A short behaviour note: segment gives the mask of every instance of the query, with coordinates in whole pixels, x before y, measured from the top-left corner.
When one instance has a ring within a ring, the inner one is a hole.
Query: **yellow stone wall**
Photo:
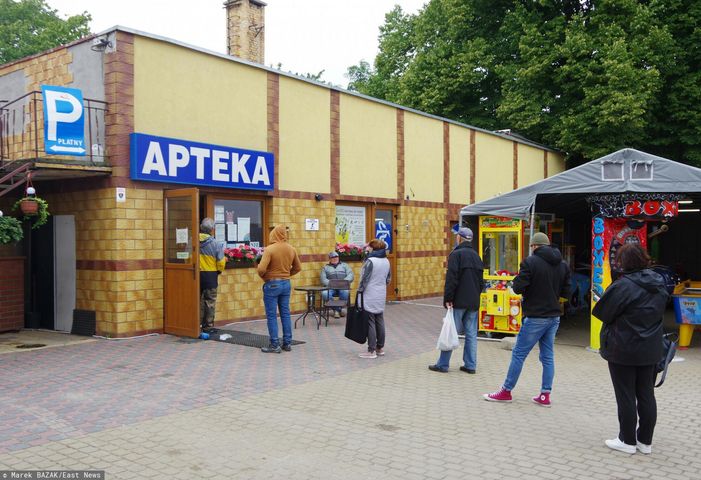
[[[470,200],[470,130],[466,128],[450,124],[449,129],[450,150],[449,201],[452,203],[467,205]]]
[[[526,186],[541,180],[544,178],[544,155],[543,150],[523,144],[518,144],[518,188]]]
[[[475,200],[479,202],[513,190],[513,142],[508,140],[481,132],[477,132],[475,136],[476,168]]]
[[[552,176],[565,171],[565,164],[564,155],[548,151],[548,176]]]
[[[405,180],[404,184],[405,192],[411,200],[439,202],[443,202],[443,175],[444,171],[443,130],[443,125],[442,121],[412,113],[406,112],[404,116],[405,168]]]
[[[158,190],[145,190],[128,188],[125,203],[116,203],[114,189],[87,190],[59,194],[46,194],[52,214],[74,215],[76,228],[76,261],[94,261],[95,269],[78,269],[76,284],[76,308],[96,311],[97,329],[99,334],[111,336],[130,334],[163,328],[163,268],[141,270],[137,269],[111,271],[100,269],[101,262],[107,261],[112,265],[119,261],[142,260],[161,260],[163,256],[163,192]]]
[[[445,275],[445,261],[447,256],[447,252],[445,256],[437,257],[428,257],[400,258],[397,267],[397,275],[400,281],[398,285],[400,296],[403,298],[425,296],[442,295],[444,289]]]
[[[330,193],[330,95],[327,90],[298,80],[280,77],[280,116],[279,134],[280,138],[279,173],[279,189],[285,190]]]

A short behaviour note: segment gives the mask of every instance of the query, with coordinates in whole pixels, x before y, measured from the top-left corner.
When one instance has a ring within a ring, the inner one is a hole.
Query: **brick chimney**
[[[227,54],[264,65],[264,32],[265,19],[264,10],[267,3],[257,0],[228,0],[223,3],[227,13]]]

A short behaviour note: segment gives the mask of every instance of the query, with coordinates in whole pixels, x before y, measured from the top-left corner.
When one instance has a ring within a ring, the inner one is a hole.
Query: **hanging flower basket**
[[[35,216],[38,214],[39,206],[38,202],[34,199],[24,199],[20,201],[20,209],[23,214],[29,216]]]
[[[45,224],[48,220],[49,215],[48,204],[45,200],[39,197],[25,197],[18,200],[14,205],[15,210],[19,209],[23,214],[23,219],[31,222],[33,230]]]

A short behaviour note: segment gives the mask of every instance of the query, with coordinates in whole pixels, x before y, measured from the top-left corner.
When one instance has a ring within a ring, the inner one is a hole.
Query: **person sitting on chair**
[[[354,274],[351,268],[345,262],[341,262],[338,253],[334,251],[328,254],[329,262],[322,268],[320,276],[321,282],[323,286],[328,286],[330,280],[345,280],[352,283],[354,279]],[[341,300],[348,301],[350,290],[343,290],[331,289],[322,291],[322,297],[324,302],[328,301],[329,296],[333,297],[337,296]],[[334,308],[334,317],[337,318],[346,314],[341,308]]]

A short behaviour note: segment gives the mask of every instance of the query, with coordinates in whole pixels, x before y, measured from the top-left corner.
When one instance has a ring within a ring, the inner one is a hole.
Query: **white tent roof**
[[[701,192],[701,169],[633,149],[623,149],[615,152],[572,169],[502,195],[463,207],[460,215],[491,215],[526,219],[539,194],[591,194],[637,192],[644,193],[684,193]]]

